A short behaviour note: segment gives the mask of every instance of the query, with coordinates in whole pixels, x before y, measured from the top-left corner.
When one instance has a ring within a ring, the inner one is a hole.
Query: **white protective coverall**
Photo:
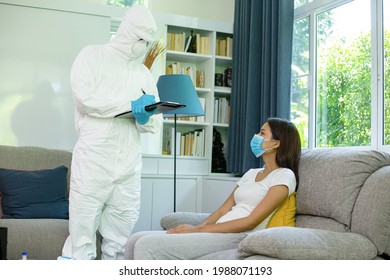
[[[136,6],[128,10],[120,25],[116,37],[106,44],[86,46],[78,55],[71,69],[71,83],[74,94],[76,128],[79,136],[73,152],[69,201],[69,227],[70,235],[65,243],[62,254],[77,259],[95,259],[97,254],[96,249],[96,232],[99,231],[102,236],[102,259],[123,259],[124,247],[139,217],[141,173],[142,165],[140,134],[145,132],[156,133],[161,130],[162,122],[161,114],[151,116],[145,125],[141,125],[133,119],[113,118],[118,114],[131,109],[131,101],[139,98],[143,94],[141,88],[148,94],[155,95],[155,102],[159,101],[155,80],[149,70],[143,65],[142,60],[146,51],[146,43],[139,38],[149,41],[153,40],[152,34],[157,30],[156,24],[149,10],[142,6]]]

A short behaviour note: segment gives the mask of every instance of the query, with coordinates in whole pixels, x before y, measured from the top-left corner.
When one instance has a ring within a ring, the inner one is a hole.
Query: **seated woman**
[[[196,226],[183,224],[166,231],[148,231],[135,233],[129,238],[126,246],[125,259],[154,259],[158,260],[167,259],[195,259],[205,255],[223,250],[233,249],[237,248],[240,241],[248,235],[251,231],[264,229],[273,213],[282,203],[286,198],[296,190],[298,183],[298,169],[301,152],[301,144],[299,134],[294,124],[287,120],[276,118],[269,118],[261,128],[259,133],[254,135],[250,144],[252,151],[256,157],[262,156],[265,164],[264,168],[251,169],[244,174],[233,191],[224,203],[203,222]]]

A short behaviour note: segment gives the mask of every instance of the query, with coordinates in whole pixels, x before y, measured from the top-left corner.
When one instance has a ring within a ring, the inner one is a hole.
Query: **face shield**
[[[153,35],[157,30],[157,26],[155,21],[151,13],[148,9],[143,6],[135,6],[128,9],[119,27],[116,35],[112,42],[112,45],[123,53],[132,58],[143,56],[146,52],[148,48],[148,43],[152,43],[155,39]]]

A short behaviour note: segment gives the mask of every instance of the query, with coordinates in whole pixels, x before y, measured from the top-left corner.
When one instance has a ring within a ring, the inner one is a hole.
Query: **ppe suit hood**
[[[155,21],[150,11],[146,7],[142,6],[135,6],[130,8],[126,11],[125,16],[122,20],[116,35],[109,44],[116,49],[120,51],[130,58],[137,59],[137,55],[133,54],[132,49],[135,43],[141,39],[148,42],[152,42],[155,40],[153,35],[157,30],[157,26]]]

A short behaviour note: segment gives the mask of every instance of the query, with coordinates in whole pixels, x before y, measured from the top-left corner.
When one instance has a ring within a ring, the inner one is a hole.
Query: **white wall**
[[[0,0],[0,145],[29,145],[72,150],[77,138],[74,127],[74,111],[69,79],[70,68],[78,52],[86,45],[104,43],[109,40],[111,18],[119,19],[123,16],[125,9],[100,4],[101,0]],[[209,20],[227,20],[233,12],[234,0],[193,1],[185,0],[149,0],[149,4],[153,13],[170,18],[166,13],[205,18],[204,25]],[[149,141],[145,139],[143,147],[145,153],[154,153],[160,150],[158,146],[149,144],[156,142],[154,138]],[[226,13],[218,11],[217,4],[226,6]],[[147,151],[145,147],[155,147]]]
[[[110,36],[111,21],[110,17],[97,15],[88,15],[80,13],[15,5],[4,4],[0,2],[0,144],[15,146],[36,146],[72,150],[77,138],[74,126],[74,113],[72,95],[70,87],[70,68],[78,52],[86,45],[93,43],[104,43],[108,41]]]
[[[149,9],[153,12],[160,13],[165,13],[186,16],[201,18],[212,20],[222,21],[233,22],[234,16],[234,4],[235,0],[145,0]],[[85,2],[101,4],[105,2],[104,0],[79,0]]]
[[[166,13],[180,15],[221,21],[233,22],[234,16],[234,0],[148,0],[148,6],[151,11],[154,12]]]

